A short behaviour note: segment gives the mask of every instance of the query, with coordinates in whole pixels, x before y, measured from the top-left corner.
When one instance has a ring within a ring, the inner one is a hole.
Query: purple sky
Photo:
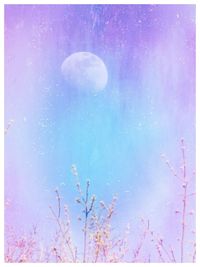
[[[195,167],[195,6],[191,5],[41,5],[5,5],[5,125],[13,118],[14,122],[5,139],[5,197],[10,200],[10,209],[6,213],[6,223],[12,224],[19,229],[27,228],[36,221],[46,234],[50,229],[44,227],[48,213],[48,204],[54,201],[53,189],[59,187],[65,201],[70,204],[73,221],[79,214],[74,203],[75,193],[74,181],[70,171],[72,164],[76,164],[80,173],[82,185],[89,177],[92,190],[99,200],[109,201],[116,192],[119,198],[117,211],[119,232],[129,221],[134,224],[135,218],[143,214],[151,219],[153,226],[163,231],[166,236],[177,233],[173,210],[179,204],[178,183],[171,175],[159,155],[165,152],[178,170],[181,164],[180,139],[184,136],[187,146],[188,173],[192,173]],[[108,83],[104,91],[95,96],[82,93],[67,87],[61,73],[61,65],[67,56],[80,51],[87,51],[95,54],[103,60],[108,70]],[[79,240],[76,223],[74,223],[76,240]]]

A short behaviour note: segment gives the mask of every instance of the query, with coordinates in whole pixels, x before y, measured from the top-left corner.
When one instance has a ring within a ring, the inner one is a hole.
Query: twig
[[[195,263],[196,261],[196,243],[194,243],[194,252],[192,258],[192,262]]]
[[[158,242],[160,246],[165,253],[169,261],[169,262],[174,261],[173,257],[174,258],[173,256],[172,259],[166,247],[164,246],[163,241],[162,239],[159,239]]]
[[[93,196],[91,200],[90,207],[88,207],[89,201],[88,202],[89,194],[89,188],[90,184],[88,180],[87,182],[86,187],[86,192],[84,201],[85,207],[84,212],[85,216],[84,221],[84,241],[83,256],[83,260],[84,264],[86,262],[87,248],[87,240],[88,224],[88,217],[93,208],[95,200],[95,196]]]
[[[165,262],[164,258],[163,258],[161,250],[160,251],[160,246],[158,245],[156,245],[156,248],[159,256],[162,262]]]
[[[142,247],[146,238],[147,234],[149,230],[149,219],[147,222],[147,226],[145,228],[140,242],[134,253],[134,257],[133,262],[136,262],[140,253]],[[142,222],[144,223],[143,219]]]
[[[71,255],[73,263],[74,262],[76,262],[76,258],[75,257],[72,249],[68,239],[66,239],[66,234],[63,230],[60,220],[60,197],[57,197],[58,202],[58,206],[59,212],[58,210],[58,215],[56,215],[56,214],[52,207],[50,205],[49,207],[58,225],[63,238],[68,247],[69,251]],[[58,190],[56,190],[56,195],[59,196]]]
[[[60,218],[61,208],[60,200],[61,200],[58,190],[56,189],[55,191],[58,203],[58,218]]]
[[[173,261],[176,262],[176,261],[173,249],[172,248],[171,246],[170,250],[172,257]]]
[[[186,180],[186,167],[185,154],[185,150],[184,139],[181,139],[181,149],[182,153],[183,169],[183,186],[182,184],[183,190],[183,198],[182,217],[182,221],[181,238],[181,262],[183,262],[184,258],[184,244],[185,232],[186,214],[186,206],[187,194],[187,190],[188,182]]]
[[[181,194],[182,200],[182,210],[181,215],[182,213],[181,222],[181,227],[180,246],[180,261],[183,262],[184,262],[184,252],[185,240],[186,222],[187,207],[187,203],[188,197],[195,195],[195,193],[191,193],[189,194],[187,193],[188,189],[188,185],[187,172],[186,163],[185,148],[185,144],[184,139],[181,139],[181,145],[182,163],[182,173],[181,177],[178,176],[174,170],[174,169],[166,158],[167,157],[163,156],[168,167],[173,174],[175,176],[179,178],[182,182],[183,194]],[[173,257],[173,259],[174,261],[175,257]]]
[[[5,136],[8,132],[8,131],[14,122],[14,121],[12,118],[8,123],[4,131]]]

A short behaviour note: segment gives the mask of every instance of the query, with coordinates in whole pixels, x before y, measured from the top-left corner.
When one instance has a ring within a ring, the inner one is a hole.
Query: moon
[[[82,90],[88,92],[97,92],[102,91],[106,87],[108,79],[108,74],[106,66],[101,58],[94,54],[89,52],[76,52],[67,57],[64,61],[61,66],[61,71],[64,78],[66,82],[70,87]]]

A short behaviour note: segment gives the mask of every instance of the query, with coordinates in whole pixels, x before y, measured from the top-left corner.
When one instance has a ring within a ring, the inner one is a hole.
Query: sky
[[[13,120],[12,124],[5,137],[5,197],[9,207],[6,211],[5,224],[12,224],[20,231],[28,228],[35,223],[41,225],[42,232],[47,234],[50,228],[44,226],[47,220],[49,203],[54,203],[54,189],[59,188],[63,198],[63,202],[67,202],[71,208],[71,216],[76,219],[78,211],[74,200],[76,195],[75,180],[70,170],[72,164],[76,164],[80,177],[83,188],[88,178],[91,183],[91,193],[95,194],[98,200],[110,201],[113,195],[117,194],[118,200],[116,216],[119,229],[124,228],[127,222],[134,223],[135,217],[146,216],[151,219],[153,225],[168,235],[174,228],[171,212],[179,203],[179,184],[170,173],[160,155],[164,152],[179,172],[181,162],[180,139],[185,138],[187,151],[188,171],[192,176],[195,166],[195,6],[191,5],[5,5],[5,127]],[[61,65],[68,56],[79,51],[91,52],[102,59],[108,71],[108,82],[105,89],[95,94],[77,90],[68,86],[61,72]],[[194,180],[191,176],[191,184],[194,188]]]

